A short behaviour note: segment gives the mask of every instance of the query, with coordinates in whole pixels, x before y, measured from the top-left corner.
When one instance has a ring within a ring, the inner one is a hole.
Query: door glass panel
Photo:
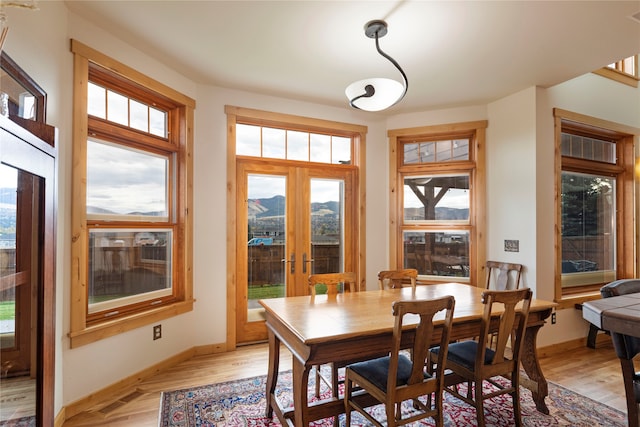
[[[615,196],[616,181],[614,177],[568,172],[562,172],[562,287],[570,287],[611,282],[616,278],[615,250],[616,246],[616,215]]]
[[[0,425],[36,425],[37,386],[36,382],[38,327],[38,302],[36,298],[41,281],[41,276],[39,271],[40,259],[38,247],[40,232],[40,193],[41,187],[39,177],[0,163],[0,367]]]
[[[247,183],[248,207],[247,215],[248,221],[247,238],[248,264],[247,279],[248,290],[247,318],[249,322],[264,320],[263,310],[258,301],[264,299],[282,297],[286,296],[286,278],[285,269],[291,268],[291,261],[287,256],[285,240],[286,212],[286,177],[280,176],[249,174]]]
[[[0,240],[0,348],[6,349],[15,347],[15,313],[16,305],[15,296],[16,252],[16,229],[17,181],[17,170],[0,163]]]
[[[312,263],[312,274],[332,273],[344,271],[344,181],[336,179],[321,179],[315,178],[310,180],[311,245],[311,260],[304,264]]]

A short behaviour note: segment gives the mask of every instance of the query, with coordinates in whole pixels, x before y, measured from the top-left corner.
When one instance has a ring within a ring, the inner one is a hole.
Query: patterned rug
[[[264,417],[265,407],[265,387],[266,375],[240,380],[166,392],[162,393],[159,418],[159,427],[276,427],[280,425],[276,417],[272,420]],[[536,427],[551,426],[594,427],[598,426],[609,427],[626,426],[626,414],[553,383],[549,383],[549,396],[545,399],[550,411],[550,416],[537,411],[530,392],[523,388],[521,394],[521,405],[523,425]],[[445,426],[477,426],[475,408],[463,402],[445,392],[444,412]],[[503,395],[485,401],[485,419],[487,427],[507,427],[513,425],[513,411],[510,395]],[[293,407],[291,391],[292,376],[290,371],[280,373],[276,394],[281,407]],[[366,426],[370,425],[366,419],[352,412],[351,426]],[[316,427],[333,427],[332,418],[315,422]],[[414,426],[434,426],[433,420],[429,418],[414,424]],[[314,396],[313,379],[314,375],[310,375],[309,396]],[[384,408],[380,405],[371,409],[376,413],[384,415]],[[329,396],[331,391],[324,389],[324,396]],[[340,422],[344,426],[344,415],[341,415]]]
[[[36,427],[36,421],[35,416],[30,416],[28,417],[21,417],[23,418],[4,420],[0,421],[0,427]]]

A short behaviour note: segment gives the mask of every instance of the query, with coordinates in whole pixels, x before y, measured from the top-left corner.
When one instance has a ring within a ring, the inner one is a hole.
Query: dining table
[[[259,300],[265,311],[269,348],[268,371],[266,385],[266,416],[270,418],[275,414],[282,425],[307,426],[312,421],[339,415],[344,412],[344,404],[341,398],[334,396],[309,403],[308,381],[312,367],[330,363],[341,365],[377,357],[389,353],[394,322],[391,305],[396,301],[430,299],[451,295],[456,299],[450,340],[468,339],[478,335],[484,307],[480,297],[485,289],[462,283],[441,283],[402,288],[341,293],[333,296],[322,295],[276,298]],[[544,398],[548,395],[548,385],[537,358],[536,343],[538,332],[552,312],[556,304],[549,301],[532,299],[521,357],[521,363],[526,375],[521,377],[520,384],[530,389],[538,411],[549,414]],[[276,395],[281,346],[286,347],[292,354],[292,391],[293,407],[281,408]],[[436,327],[432,343],[438,343],[440,328]],[[435,325],[441,324],[444,319],[442,312]]]

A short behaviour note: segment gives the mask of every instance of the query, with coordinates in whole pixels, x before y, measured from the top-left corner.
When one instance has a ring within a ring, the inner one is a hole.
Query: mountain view
[[[249,199],[248,204],[249,218],[253,219],[268,218],[284,216],[285,212],[285,197],[280,195],[269,198],[259,199]],[[463,220],[468,219],[469,213],[469,209],[462,209],[443,207],[436,207],[436,219]],[[336,200],[319,203],[311,203],[311,210],[312,215],[338,215],[339,204]],[[424,217],[424,208],[407,208],[405,211],[406,218],[411,218],[416,219]]]
[[[16,192],[16,188],[0,188],[0,247],[15,247],[16,220],[16,208],[15,204]]]
[[[280,195],[264,199],[249,199],[248,203],[249,219],[285,216],[285,197]],[[316,202],[311,204],[311,209],[312,215],[325,215],[330,214],[335,215],[338,213],[339,205],[338,201],[328,201],[320,203]]]

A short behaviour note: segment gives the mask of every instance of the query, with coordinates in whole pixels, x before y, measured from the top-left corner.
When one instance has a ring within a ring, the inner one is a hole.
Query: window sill
[[[577,294],[564,296],[559,300],[555,301],[557,304],[556,309],[560,309],[575,308],[575,304],[581,304],[585,302],[594,300],[601,299],[601,296],[599,292],[591,292],[587,293]]]
[[[125,332],[185,313],[193,310],[193,304],[195,300],[191,300],[182,302],[136,314],[91,326],[79,331],[72,331],[68,334],[71,344],[71,348],[75,348],[101,340]]]

